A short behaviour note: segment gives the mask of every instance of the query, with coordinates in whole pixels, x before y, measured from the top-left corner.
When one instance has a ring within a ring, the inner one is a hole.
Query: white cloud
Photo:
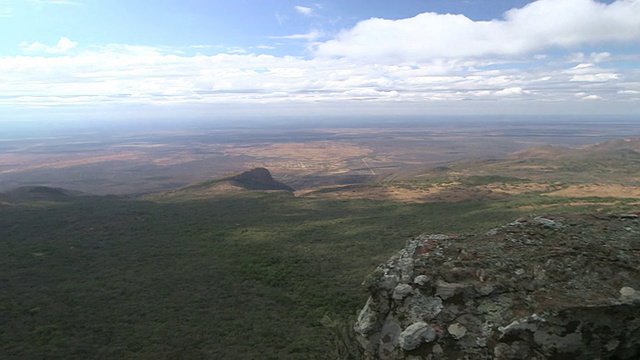
[[[570,63],[581,63],[585,61],[585,57],[584,53],[580,52],[576,52],[578,53],[573,53],[566,56],[565,60]]]
[[[606,68],[592,60],[602,56],[583,55],[581,63],[558,61],[558,56],[534,60],[535,67],[521,67],[520,63],[485,58],[480,60],[436,59],[416,64],[394,64],[358,63],[345,58],[308,58],[237,53],[232,49],[217,55],[189,55],[170,48],[113,44],[83,48],[68,39],[50,47],[39,43],[23,44],[26,56],[0,56],[0,73],[4,75],[0,87],[0,108],[4,109],[53,108],[83,106],[175,106],[184,109],[226,106],[235,104],[240,108],[251,108],[245,105],[268,104],[275,106],[311,106],[315,104],[339,104],[343,108],[362,103],[370,104],[362,111],[373,111],[387,105],[405,111],[449,105],[456,111],[465,106],[469,108],[487,103],[487,112],[528,108],[534,111],[548,111],[550,104],[579,104],[574,106],[598,106],[599,111],[623,109],[621,101],[640,112],[640,71],[616,67],[619,56],[610,55]]]
[[[580,82],[604,82],[616,79],[618,78],[618,74],[610,73],[600,73],[596,74],[591,74],[575,75],[569,80],[573,82],[575,81]]]
[[[611,58],[611,54],[607,52],[592,53],[588,56],[581,52],[571,54],[566,58],[567,62],[576,62],[581,63],[586,61],[594,63],[598,63],[606,61]]]
[[[568,70],[565,71],[565,73],[572,74],[580,74],[589,73],[593,72],[596,68],[594,64],[588,63],[581,63],[577,65],[576,65],[572,68]]]
[[[509,87],[495,92],[495,95],[502,96],[520,96],[530,94],[530,92],[523,89],[524,88],[518,87]]]
[[[374,18],[359,22],[355,27],[342,31],[333,39],[316,45],[316,55],[326,57],[339,57],[388,63],[393,62],[418,62],[436,58],[464,58],[494,56],[517,56],[531,53],[554,47],[571,47],[589,43],[616,41],[632,41],[640,39],[640,0],[618,0],[608,4],[592,0],[538,0],[518,9],[513,9],[505,13],[502,20],[474,21],[462,15],[423,13],[411,18],[392,20]]]
[[[228,54],[229,53],[236,54],[242,54],[248,52],[243,48],[239,47],[235,46],[236,47],[231,47],[227,49]]]
[[[602,52],[600,53],[592,53],[590,56],[591,61],[597,63],[605,61],[611,58],[611,54],[607,52]]]
[[[284,24],[288,19],[289,18],[285,15],[283,15],[278,12],[275,13],[276,20],[280,25]]]
[[[65,0],[28,0],[30,3],[37,6],[42,5],[64,5],[79,6],[83,6],[84,4],[83,3],[79,1]]]
[[[189,47],[195,49],[209,49],[213,48],[213,45],[203,44],[198,44],[194,45],[190,45]]]
[[[324,36],[324,34],[320,31],[315,29],[311,29],[308,33],[299,34],[295,34],[282,36],[273,36],[269,38],[275,39],[279,39],[300,40],[306,40],[310,42],[312,42]]]
[[[69,39],[70,38],[63,37],[54,45],[46,45],[39,42],[34,42],[30,44],[24,42],[20,43],[20,47],[27,53],[40,53],[57,54],[66,52],[76,47],[78,43]]]
[[[310,16],[313,14],[313,10],[312,8],[298,5],[294,6],[294,8],[297,12],[305,16]]]
[[[12,2],[9,0],[0,0],[0,18],[5,18],[12,17],[14,14],[14,10]]]
[[[602,97],[598,95],[595,95],[591,94],[593,95],[587,95],[581,98],[584,100],[602,100]]]
[[[571,75],[570,82],[605,82],[619,78],[619,74],[601,68],[592,63],[581,63],[569,69],[562,72],[565,74]],[[593,56],[592,53],[591,59],[597,58],[599,55]]]
[[[493,87],[502,94],[517,94],[524,93],[523,87],[509,85],[529,82],[524,75],[508,77],[479,72],[465,76],[434,75],[442,72],[442,68],[426,66],[417,68],[392,66],[358,66],[339,60],[308,60],[292,57],[278,57],[266,55],[241,55],[221,54],[213,56],[198,55],[190,57],[164,53],[161,49],[118,45],[111,45],[94,51],[86,51],[74,57],[26,57],[2,58],[0,64],[1,72],[11,74],[12,78],[25,80],[22,86],[26,94],[46,93],[57,94],[113,95],[122,93],[137,94],[163,94],[167,88],[182,88],[184,92],[201,93],[203,97],[215,97],[222,94],[244,97],[254,94],[261,94],[276,90],[299,94],[298,99],[302,100],[313,92],[325,98],[331,98],[347,91],[363,91],[372,94],[394,91],[407,94],[430,92],[448,93],[448,88],[469,91]]]

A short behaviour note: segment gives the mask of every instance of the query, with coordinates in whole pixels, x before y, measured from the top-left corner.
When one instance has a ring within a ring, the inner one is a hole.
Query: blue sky
[[[443,114],[640,114],[640,0],[510,0],[400,0],[395,2],[376,0],[310,1],[102,0],[0,0],[0,119],[40,118],[44,119],[217,118],[228,116],[294,115]]]

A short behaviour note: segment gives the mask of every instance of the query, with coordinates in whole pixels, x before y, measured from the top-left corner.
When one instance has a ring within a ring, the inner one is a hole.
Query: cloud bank
[[[76,47],[78,43],[69,39],[65,37],[61,37],[55,45],[46,45],[39,42],[34,42],[30,44],[23,42],[19,45],[23,50],[28,53],[40,53],[57,54],[64,53]]]
[[[375,18],[359,22],[354,28],[342,31],[336,38],[316,45],[315,55],[327,57],[344,57],[358,60],[387,62],[417,62],[438,58],[468,58],[494,56],[519,56],[555,47],[562,48],[609,41],[628,41],[640,38],[640,0],[618,0],[608,5],[592,0],[538,0],[518,9],[513,9],[505,13],[502,20],[474,21],[463,15],[424,13],[408,19],[390,20]]]
[[[604,54],[572,54],[570,61],[558,62],[553,68],[542,62],[538,68],[523,70],[500,62],[501,70],[490,69],[495,63],[491,61],[434,61],[420,66],[408,65],[356,64],[344,59],[304,59],[297,57],[248,54],[228,54],[187,56],[161,48],[112,44],[79,52],[73,55],[0,57],[0,70],[5,80],[0,85],[0,105],[27,105],[32,106],[82,104],[95,102],[136,104],[203,103],[250,103],[339,101],[420,102],[451,100],[496,100],[500,99],[553,101],[574,100],[579,92],[581,99],[593,95],[606,99],[640,99],[640,73],[623,75],[617,70],[589,60],[607,58]],[[75,42],[61,40],[55,45],[30,44],[25,50],[39,49],[51,54]],[[576,64],[572,58],[582,58],[585,62]]]

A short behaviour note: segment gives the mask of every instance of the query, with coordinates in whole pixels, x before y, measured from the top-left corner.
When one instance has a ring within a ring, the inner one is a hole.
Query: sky
[[[297,1],[281,0],[0,0],[0,120],[36,119],[46,121],[61,119],[217,119],[232,116],[384,115],[501,114],[567,114],[640,115],[640,0],[329,0]]]

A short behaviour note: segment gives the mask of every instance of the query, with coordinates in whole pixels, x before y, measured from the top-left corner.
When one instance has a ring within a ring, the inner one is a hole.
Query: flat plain
[[[640,124],[635,119],[597,118],[558,118],[542,119],[505,117],[497,119],[479,117],[475,118],[410,118],[323,122],[319,120],[266,121],[259,123],[218,125],[213,122],[199,122],[177,125],[125,125],[108,127],[69,125],[0,135],[0,192],[26,185],[43,185],[61,187],[93,194],[136,194],[170,189],[236,171],[242,171],[259,166],[268,168],[275,176],[298,190],[337,184],[346,184],[393,178],[424,168],[444,165],[463,160],[504,158],[512,152],[545,145],[572,147],[640,134]]]

